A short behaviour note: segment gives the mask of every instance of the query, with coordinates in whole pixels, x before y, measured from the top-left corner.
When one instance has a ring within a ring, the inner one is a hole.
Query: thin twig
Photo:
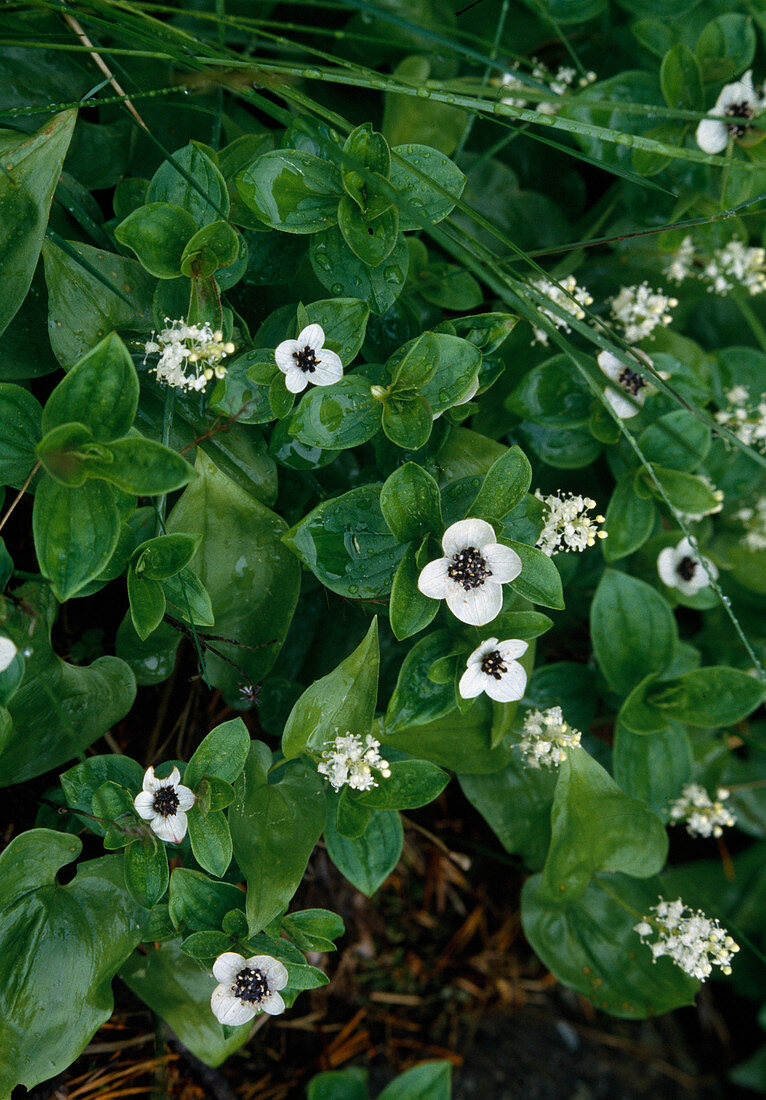
[[[120,97],[126,108],[139,125],[148,133],[148,127],[134,106],[132,102],[100,55],[77,19],[68,12],[64,12],[63,17],[65,21],[84,45],[88,48],[90,55],[100,70]]]
[[[0,531],[4,527],[16,507],[23,496],[40,467],[40,463],[38,460],[35,464],[27,478],[14,499],[5,515],[0,522]]]

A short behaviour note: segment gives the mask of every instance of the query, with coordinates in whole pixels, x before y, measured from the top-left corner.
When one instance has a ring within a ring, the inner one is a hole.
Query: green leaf
[[[368,897],[372,896],[394,869],[400,858],[403,842],[403,829],[399,812],[387,810],[373,810],[367,828],[361,836],[353,840],[343,836],[337,831],[332,815],[328,816],[325,828],[325,840],[328,854],[333,863],[349,882]]]
[[[415,643],[406,655],[400,669],[396,684],[389,701],[385,719],[386,734],[430,721],[448,714],[456,708],[452,674],[447,682],[439,682],[431,679],[428,674],[436,662],[444,658],[451,658],[461,650],[461,645],[448,630],[437,630]]]
[[[711,443],[710,429],[691,413],[680,409],[661,416],[638,436],[638,444],[645,458],[652,463],[677,470],[693,470],[705,459],[710,449]]]
[[[195,813],[193,808],[188,817],[188,828],[192,851],[195,858],[202,868],[220,879],[226,872],[232,859],[232,839],[225,814],[219,810],[214,810],[204,815],[197,809]]]
[[[237,798],[229,810],[229,820],[236,862],[244,874],[248,885],[246,909],[251,935],[265,927],[287,906],[301,881],[309,858],[324,827],[326,811],[324,787],[316,770],[296,761],[288,763],[275,783],[269,783],[268,774],[272,759],[270,750],[261,742],[254,742],[241,780]]]
[[[93,796],[105,783],[112,782],[134,792],[141,788],[144,772],[137,762],[127,757],[115,754],[90,757],[61,774],[59,778],[68,805],[74,810],[79,810],[86,814],[91,814]],[[91,817],[85,820],[89,829],[99,835],[104,835],[105,827]]]
[[[438,484],[431,474],[414,462],[407,462],[392,473],[381,488],[380,505],[382,513],[391,531],[400,542],[406,542],[428,533],[440,537],[444,529],[444,523],[441,512],[441,500]]]
[[[152,538],[141,543],[134,551],[131,557],[132,566],[137,574],[148,580],[160,580],[174,576],[191,561],[199,545],[200,540],[198,536],[176,533]]]
[[[159,582],[139,576],[131,567],[127,574],[127,587],[131,618],[138,637],[143,641],[160,625],[166,610],[166,599],[163,588]]]
[[[589,386],[567,355],[562,354],[550,358],[527,373],[505,401],[506,407],[518,416],[548,428],[576,428],[588,423],[593,396]]]
[[[176,452],[161,444],[136,434],[101,447],[98,454],[86,457],[83,463],[87,476],[105,480],[127,493],[144,496],[158,495],[176,490],[193,480],[196,476],[194,468]]]
[[[206,874],[185,867],[176,867],[171,875],[169,889],[169,916],[176,929],[191,932],[221,929],[225,915],[234,909],[244,912],[245,894],[241,889],[228,883],[212,881]]]
[[[28,134],[12,130],[0,130],[0,267],[3,273],[3,292],[0,307],[0,334],[4,331],[21,306],[30,287],[40,253],[53,197],[61,174],[63,163],[72,135],[77,115],[76,110],[67,110],[55,116],[34,134]]]
[[[120,881],[120,858],[110,856],[81,864],[73,880],[63,887],[55,880],[58,870],[78,857],[82,847],[78,838],[44,829],[32,829],[15,838],[0,856],[0,1007],[4,1024],[0,1036],[0,1094],[8,1097],[18,1084],[30,1088],[60,1073],[79,1056],[95,1032],[113,1013],[112,978],[142,937],[143,914],[125,893]],[[40,991],[44,989],[44,1012],[40,1006]]]
[[[386,260],[376,268],[368,267],[351,251],[338,228],[334,227],[312,237],[310,251],[310,259],[313,270],[322,285],[341,297],[356,297],[366,302],[372,312],[377,315],[384,315],[399,296],[405,285],[409,264],[409,251],[405,238],[400,232],[393,250]]]
[[[45,470],[58,482],[69,487],[77,487],[83,485],[87,477],[85,466],[93,443],[93,435],[84,425],[75,423],[61,425],[46,434],[37,446],[35,454]]]
[[[150,182],[146,195],[147,203],[168,203],[181,207],[191,215],[196,226],[206,225],[228,215],[230,205],[227,186],[220,171],[203,147],[197,142],[193,141],[173,153],[173,162],[165,160],[156,171]]]
[[[371,219],[361,212],[356,204],[348,197],[344,195],[340,200],[338,207],[338,227],[348,247],[360,261],[370,268],[378,267],[391,253],[397,242],[398,236],[399,218],[396,208],[391,206],[379,215]]]
[[[336,949],[334,941],[345,933],[344,921],[335,913],[322,909],[309,909],[292,913],[282,919],[282,927],[293,943],[303,951],[332,951]]]
[[[465,713],[456,712],[453,706],[449,712],[431,720],[389,730],[386,720],[376,734],[382,741],[381,751],[384,755],[390,747],[430,761],[459,774],[485,774],[497,771],[508,763],[510,751],[505,734],[513,720],[517,707],[512,704],[493,704],[484,696],[480,696]]]
[[[666,820],[670,803],[679,797],[684,786],[692,778],[693,756],[690,740],[683,727],[676,722],[648,735],[632,731],[622,722],[618,720],[613,747],[613,761],[615,780],[626,793],[645,802],[660,817]]]
[[[400,231],[418,229],[439,222],[451,212],[465,185],[466,177],[445,154],[426,145],[407,144],[394,147],[390,178],[391,185],[396,190],[400,207]]]
[[[186,244],[196,233],[196,222],[188,211],[179,206],[163,202],[155,202],[141,206],[134,211],[115,228],[114,235],[118,241],[133,251],[146,271],[159,279],[170,279],[180,276],[182,258]]]
[[[180,261],[180,271],[189,278],[206,278],[223,268],[229,267],[237,260],[240,248],[240,239],[234,229],[226,221],[215,221],[201,228],[186,242]]]
[[[168,860],[164,843],[151,833],[141,839],[134,840],[126,847],[124,867],[125,883],[131,895],[143,908],[150,909],[162,898],[168,888]]]
[[[341,168],[342,183],[346,194],[352,198],[360,211],[380,214],[391,203],[376,190],[369,179],[369,175],[373,173],[385,180],[389,177],[391,160],[388,144],[382,134],[373,131],[371,123],[363,123],[349,134],[343,146],[344,159]],[[358,172],[358,167],[366,169],[366,173]]]
[[[701,63],[703,79],[708,83],[715,83],[729,80],[749,68],[753,61],[757,44],[756,34],[751,17],[743,14],[729,12],[713,19],[705,25],[696,42],[695,51]]]
[[[330,673],[315,682],[305,690],[293,707],[285,725],[282,741],[282,750],[286,759],[292,759],[306,750],[317,756],[331,740],[350,732],[364,735],[370,731],[374,717],[378,686],[379,653],[377,619],[374,619],[360,645]]]
[[[363,598],[375,598],[389,592],[395,571],[406,550],[391,534],[382,514],[379,501],[381,486],[373,484],[360,486],[339,497],[321,503],[288,532],[284,541],[324,585],[340,595]]]
[[[686,46],[680,43],[671,48],[664,56],[660,71],[660,82],[664,98],[669,107],[690,110],[703,110],[705,102],[701,67],[697,56]]]
[[[560,610],[564,608],[564,602],[560,576],[557,568],[552,559],[539,550],[526,544],[503,538],[502,544],[511,547],[518,555],[522,563],[522,571],[510,585],[514,592],[534,603]]]
[[[664,498],[657,488],[655,481],[659,483],[671,505],[680,512],[686,514],[707,514],[713,512],[719,507],[720,501],[708,482],[697,476],[677,470],[665,469],[655,466],[653,469],[654,479],[646,472],[642,472],[641,479],[657,498],[664,503]]]
[[[704,727],[713,727],[730,725],[742,720],[755,710],[766,697],[766,688],[762,682],[738,669],[717,666],[693,670],[675,679],[657,684],[648,691],[648,698],[653,706],[660,709],[669,718]]]
[[[183,783],[194,790],[204,776],[215,776],[229,783],[234,783],[241,773],[248,755],[250,744],[250,735],[242,719],[238,717],[220,724],[208,733],[194,753],[184,772]]]
[[[602,547],[605,559],[611,562],[626,556],[642,546],[651,535],[657,517],[656,508],[651,500],[637,494],[635,484],[635,475],[633,471],[628,471],[619,478],[607,508],[604,528],[608,536]]]
[[[485,775],[462,775],[458,777],[461,788],[469,801],[488,823],[507,852],[520,855],[527,866],[534,870],[541,870],[550,842],[550,814],[557,777],[555,770],[543,768],[533,769],[524,764],[519,753],[513,753],[509,763],[500,771]]]
[[[79,488],[67,488],[47,476],[41,481],[35,496],[33,511],[33,528],[36,554],[42,574],[50,580],[57,598],[62,602],[74,595],[102,571],[108,562],[117,544],[120,530],[120,520],[113,493],[109,486],[97,481],[89,481]]]
[[[564,905],[583,893],[594,875],[599,871],[620,872],[639,878],[649,878],[661,870],[667,857],[668,839],[661,821],[640,801],[625,794],[604,769],[581,748],[576,747],[568,751],[567,759],[561,766],[551,814],[552,839],[542,874],[540,892]]]
[[[370,439],[380,429],[381,415],[381,404],[372,396],[370,381],[357,373],[347,375],[329,387],[313,387],[304,394],[290,422],[290,433],[306,445],[331,450],[340,450],[358,446]]]
[[[172,614],[184,622],[206,627],[215,626],[215,618],[212,607],[210,596],[202,583],[190,567],[184,567],[177,575],[163,579],[161,583]]]
[[[181,531],[202,536],[201,545],[190,566],[209,594],[217,633],[230,641],[214,643],[241,671],[208,651],[205,658],[206,671],[214,685],[235,696],[244,675],[254,683],[262,679],[273,665],[290,623],[297,600],[300,577],[299,566],[280,540],[286,526],[284,521],[232,481],[202,452],[198,452],[196,466],[200,476],[186,489],[167,519],[167,532]],[[185,575],[183,571],[176,577],[163,582],[170,603],[170,587]],[[185,607],[183,590],[171,600],[183,611]]]
[[[434,1061],[419,1064],[402,1073],[379,1094],[378,1100],[451,1100],[451,1063],[447,1061]]]
[[[260,156],[236,177],[236,187],[245,204],[267,225],[288,233],[315,233],[335,225],[337,221],[338,202],[343,194],[340,173],[330,162],[311,153],[295,150],[278,150]]]
[[[216,983],[207,968],[185,955],[177,941],[171,941],[152,948],[145,954],[134,954],[121,969],[120,976],[130,989],[170,1026],[186,1049],[206,1064],[214,1067],[221,1064],[247,1041],[252,1028],[252,1022],[233,1028],[224,1028],[210,1010],[210,998]]]
[[[662,671],[670,662],[675,652],[678,639],[676,623],[670,608],[654,588],[621,572],[606,570],[598,587],[591,608],[591,636],[596,657],[607,682],[617,692],[626,696],[648,673]]]
[[[420,591],[417,584],[420,572],[417,562],[417,546],[410,544],[394,575],[389,603],[389,613],[391,629],[398,641],[409,637],[423,629],[434,619],[439,609],[439,603],[423,595]]]
[[[0,382],[0,418],[3,428],[0,444],[0,484],[20,488],[36,462],[35,446],[41,437],[41,420],[42,412],[39,402],[26,390],[20,386]]]
[[[139,383],[137,373],[124,343],[116,333],[111,333],[74,366],[49,396],[42,414],[42,430],[45,435],[56,427],[77,422],[88,427],[97,441],[114,440],[126,435],[130,429],[136,414],[139,394]]]
[[[365,1084],[367,1076],[367,1070],[360,1067],[352,1067],[345,1070],[323,1072],[313,1077],[306,1087],[306,1094],[307,1100],[368,1100],[369,1094]]]
[[[165,623],[161,624],[146,641],[140,641],[133,627],[129,611],[118,628],[115,640],[115,653],[130,669],[139,685],[148,686],[163,682],[172,674],[179,644],[182,637],[178,630]]]
[[[532,471],[529,461],[518,446],[513,446],[491,466],[474,501],[469,510],[470,516],[492,521],[500,521],[522,502],[529,489],[532,477]]]
[[[407,451],[414,451],[425,445],[431,435],[434,417],[432,408],[424,396],[413,394],[387,397],[383,405],[381,425],[385,434],[391,442]]]
[[[366,303],[356,298],[332,298],[312,302],[306,309],[312,323],[319,323],[325,332],[325,346],[339,355],[345,368],[349,366],[357,356],[364,342],[369,316],[369,308]]]
[[[659,881],[645,882],[621,874],[599,876],[579,898],[564,906],[552,903],[542,889],[542,875],[534,876],[525,883],[522,895],[522,921],[525,934],[536,954],[558,979],[586,997],[598,1008],[618,1017],[639,1019],[660,1014],[693,1002],[699,983],[684,973],[667,956],[654,962],[649,947],[641,944],[633,928],[657,901],[661,887]]]
[[[414,760],[396,761],[390,764],[391,776],[380,780],[378,786],[354,795],[353,799],[363,806],[383,810],[395,809],[400,810],[415,809],[434,801],[449,783],[449,775],[436,765],[425,760]]]

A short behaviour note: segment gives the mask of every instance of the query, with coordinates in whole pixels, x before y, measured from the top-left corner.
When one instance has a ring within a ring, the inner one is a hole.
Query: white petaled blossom
[[[703,982],[711,973],[713,966],[719,966],[724,974],[731,974],[731,958],[740,948],[717,920],[706,917],[703,912],[690,909],[680,899],[670,902],[661,899],[634,928],[643,943],[648,943],[654,962],[665,955],[685,972]]]
[[[766,394],[762,394],[757,404],[753,403],[745,385],[736,385],[726,392],[728,407],[717,411],[715,415],[716,422],[730,431],[743,443],[766,453]],[[726,445],[730,447],[730,443],[725,439]]]
[[[560,281],[560,287],[543,276],[529,281],[529,285],[541,295],[578,320],[583,320],[586,315],[582,307],[593,304],[593,298],[585,288],[578,286],[575,277],[570,275]],[[544,306],[535,303],[538,310],[557,328],[567,332],[572,330],[565,319]],[[548,334],[543,328],[533,325],[533,341],[545,346],[549,344]]]
[[[652,387],[644,375],[638,368],[641,364],[631,356],[636,355],[651,368],[652,363],[648,356],[634,349],[630,358],[632,362],[626,362],[604,349],[597,357],[598,366],[610,382],[604,392],[605,398],[619,418],[626,419],[637,416]]]
[[[153,832],[164,841],[178,843],[184,838],[188,825],[186,811],[190,810],[196,801],[196,797],[191,789],[181,784],[179,769],[174,766],[169,776],[164,779],[157,779],[152,766],[145,772],[142,791],[134,798],[134,806],[139,816],[148,822]]]
[[[763,107],[763,100],[757,93],[753,85],[752,72],[748,71],[738,81],[725,85],[721,91],[714,107],[708,112],[708,116],[699,123],[696,132],[696,141],[703,151],[710,154],[718,154],[726,149],[730,139],[740,140],[746,136],[751,127],[752,121]]]
[[[208,321],[201,325],[189,325],[183,320],[171,320],[165,317],[165,329],[153,334],[145,346],[145,357],[158,353],[160,357],[155,366],[150,369],[156,374],[158,381],[166,385],[184,390],[204,391],[212,377],[223,378],[227,371],[221,360],[235,351],[235,345],[231,342],[224,342],[222,332],[213,330]]]
[[[6,636],[0,636],[0,673],[4,672],[11,664],[15,658],[18,652],[17,647],[13,641]]]
[[[459,693],[464,698],[474,698],[484,693],[497,702],[508,702],[521,700],[526,689],[527,677],[525,669],[516,659],[527,651],[529,643],[516,639],[500,641],[496,638],[489,638],[475,649],[467,659],[467,666],[459,682]]]
[[[691,236],[686,236],[676,250],[672,252],[664,269],[665,276],[669,281],[679,285],[696,274],[695,255],[695,246]]]
[[[419,574],[418,587],[423,594],[434,599],[444,599],[451,612],[460,620],[474,626],[483,626],[493,620],[501,610],[503,599],[502,585],[512,581],[522,572],[521,560],[514,550],[498,543],[492,526],[482,519],[469,518],[453,523],[445,532],[442,539],[443,557],[429,562]]]
[[[761,247],[752,247],[734,238],[714,253],[702,270],[702,277],[711,283],[708,288],[709,292],[724,295],[734,289],[742,289],[752,296],[762,293],[766,288],[766,250]]]
[[[604,523],[605,519],[602,515],[591,516],[586,514],[597,506],[591,498],[562,492],[543,497],[538,489],[534,495],[538,500],[542,501],[546,509],[544,526],[537,541],[536,546],[549,556],[561,552],[581,552],[595,544],[596,539],[603,539],[607,537],[607,533],[599,529],[599,525]]]
[[[670,822],[676,824],[684,821],[688,833],[693,836],[705,837],[721,837],[724,827],[735,826],[736,820],[735,816],[726,804],[730,793],[724,788],[719,788],[716,792],[715,800],[711,798],[703,787],[695,783],[689,783],[683,789],[679,798],[673,802],[670,808]]]
[[[748,550],[753,551],[766,549],[766,496],[761,496],[754,506],[744,507],[737,511],[733,516],[746,528],[742,541]]]
[[[348,733],[344,736],[338,736],[323,752],[316,769],[328,779],[333,788],[338,790],[345,785],[357,790],[367,790],[379,785],[372,772],[377,772],[382,778],[388,778],[391,774],[389,763],[379,755],[380,742],[368,734],[363,741],[360,735]]]
[[[710,580],[718,577],[717,567],[708,559],[701,556],[690,540],[685,537],[674,547],[667,547],[660,551],[657,560],[657,570],[660,578],[666,586],[676,589],[686,596],[692,596],[710,584]]]
[[[557,706],[542,711],[537,709],[528,712],[523,721],[523,738],[519,745],[526,765],[533,768],[548,767],[558,767],[566,760],[570,749],[579,745],[581,741],[581,733],[569,725],[564,719],[561,707]]]
[[[211,996],[211,1009],[220,1023],[235,1027],[248,1022],[261,1012],[271,1015],[278,1015],[285,1011],[285,1003],[279,991],[288,984],[288,971],[281,961],[267,955],[258,955],[246,958],[236,952],[225,952],[217,958],[213,966],[213,974],[218,983]]]
[[[532,67],[528,81],[519,78],[519,62],[514,63],[509,71],[504,73],[500,82],[504,90],[510,90],[524,94],[500,98],[502,103],[521,108],[531,106],[526,96],[531,92],[548,91],[561,98],[576,85],[579,89],[585,87],[597,80],[596,73],[591,71],[578,77],[576,70],[570,66],[560,66],[555,73],[535,58],[531,58]],[[549,99],[544,99],[533,105],[536,111],[543,114],[555,114],[559,108],[560,104]]]
[[[611,311],[615,320],[622,328],[622,335],[627,343],[632,344],[651,336],[657,326],[666,326],[672,322],[672,316],[669,311],[678,305],[678,299],[651,288],[646,281],[638,285],[622,287],[619,292],[611,301]]]
[[[343,365],[339,356],[334,352],[324,347],[325,334],[321,325],[314,323],[303,328],[296,339],[283,341],[275,349],[275,360],[279,369],[285,376],[285,386],[290,393],[301,393],[310,384],[322,387],[329,386],[340,380],[343,375]]]

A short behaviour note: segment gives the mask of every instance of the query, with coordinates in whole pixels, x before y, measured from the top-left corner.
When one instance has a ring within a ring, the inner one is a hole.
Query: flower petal
[[[449,558],[439,558],[428,563],[421,572],[418,579],[418,588],[426,596],[436,599],[445,599],[448,590],[455,587],[450,581],[447,572]]]
[[[329,386],[340,380],[343,376],[343,365],[339,356],[335,353],[324,348],[314,371],[310,375],[310,379],[316,386]]]
[[[508,702],[521,700],[526,689],[527,675],[523,667],[516,660],[507,665],[507,672],[498,680],[491,676],[487,678],[485,689],[488,696],[498,702]]]
[[[465,548],[470,547],[481,549],[487,544],[497,542],[493,527],[484,520],[473,518],[467,518],[451,525],[445,532],[442,539],[442,545],[445,555],[449,557]]]
[[[528,642],[517,639],[508,639],[499,643],[498,649],[504,662],[511,660],[515,660],[525,654],[528,649]]]
[[[671,547],[665,547],[659,554],[657,560],[657,569],[659,577],[664,584],[669,587],[675,587],[677,583],[678,579],[676,568],[677,560],[677,552],[675,548]]]
[[[604,350],[599,353],[597,360],[598,366],[607,377],[617,381],[625,366],[620,359],[609,351]]]
[[[134,807],[139,816],[145,820],[149,821],[157,815],[154,809],[154,801],[155,795],[153,791],[142,790],[134,799]]]
[[[249,1022],[256,1014],[256,1009],[232,995],[228,986],[220,985],[214,989],[211,998],[211,1009],[220,1023],[232,1026],[236,1026]]]
[[[196,796],[191,789],[181,784],[176,787],[176,792],[179,802],[179,809],[183,811],[187,811],[192,808],[196,801]]]
[[[467,667],[476,664],[480,664],[486,655],[496,649],[498,644],[498,638],[492,637],[482,642],[467,658]]]
[[[143,778],[142,785],[144,791],[154,793],[161,785],[155,776],[154,769],[151,765],[146,771]]]
[[[605,397],[617,416],[622,419],[628,419],[638,415],[640,409],[619,392],[608,386],[604,392]]]
[[[695,561],[699,560],[696,548],[692,544],[688,538],[684,536],[675,547],[675,552],[676,556],[679,560],[684,557],[692,557]]]
[[[457,585],[450,585],[446,598],[447,605],[454,615],[462,621],[475,626],[482,626],[492,621],[501,610],[503,600],[502,589],[500,585],[488,581],[479,587],[467,591]]]
[[[295,356],[301,348],[297,340],[285,340],[278,345],[275,350],[274,355],[277,366],[284,374],[296,367],[296,363]]]
[[[279,992],[274,991],[263,998],[259,1003],[258,1008],[269,1015],[277,1015],[283,1013],[286,1007],[283,999]]]
[[[488,566],[492,573],[493,582],[506,583],[515,579],[522,571],[522,563],[518,554],[512,548],[496,543],[484,546],[483,551]]]
[[[11,639],[5,636],[0,636],[0,672],[5,671],[10,665],[18,652],[17,647]]]
[[[217,957],[213,965],[212,971],[215,978],[220,984],[233,983],[236,977],[241,970],[245,968],[246,962],[242,955],[234,952],[225,952]]]
[[[292,368],[285,372],[285,385],[288,391],[295,394],[299,393],[306,389],[309,379],[309,375],[294,364]]]
[[[164,817],[157,815],[150,823],[150,827],[159,838],[167,842],[178,843],[184,838],[187,830],[188,822],[186,814],[179,809],[175,814]]]
[[[458,686],[459,693],[464,698],[474,698],[480,695],[484,691],[488,677],[481,670],[480,664],[469,665],[461,677]]]
[[[163,779],[157,780],[159,787],[177,787],[180,783],[180,772],[177,766],[172,767],[170,775]]]
[[[297,340],[300,349],[310,347],[316,354],[322,350],[324,346],[325,334],[322,326],[317,323],[313,323],[305,327],[299,334]]]
[[[709,154],[718,154],[726,149],[729,135],[727,125],[715,118],[706,118],[699,123],[695,135],[698,146],[705,152]]]
[[[282,988],[288,983],[288,971],[282,962],[269,955],[257,955],[247,959],[245,964],[248,968],[259,970],[266,980],[271,992]]]
[[[724,86],[718,96],[714,110],[717,115],[724,116],[728,107],[747,103],[757,107],[757,100],[753,84],[752,71],[748,70],[739,80]]]

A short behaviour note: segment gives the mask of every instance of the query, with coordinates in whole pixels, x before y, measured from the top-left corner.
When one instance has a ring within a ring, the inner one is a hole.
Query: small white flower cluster
[[[646,281],[639,285],[622,287],[620,291],[611,301],[611,311],[616,322],[623,328],[623,337],[627,343],[633,344],[651,336],[657,326],[671,324],[672,316],[669,311],[678,305],[678,300],[650,287]]]
[[[680,898],[672,902],[661,901],[633,928],[643,943],[647,943],[649,937],[656,935],[657,939],[649,944],[654,962],[661,957],[667,956],[684,971],[693,977],[703,981],[709,976],[714,965],[719,966],[724,974],[731,974],[731,959],[740,948],[717,920],[708,918],[700,911],[688,910]]]
[[[596,539],[604,539],[608,534],[598,528],[606,519],[601,514],[591,518],[587,513],[597,506],[591,498],[562,492],[543,497],[539,490],[535,490],[535,497],[544,503],[546,509],[545,524],[535,545],[550,557],[555,553],[571,551],[580,552],[595,544]]]
[[[581,733],[570,726],[564,719],[561,707],[556,706],[543,711],[536,709],[527,713],[523,725],[524,737],[519,746],[526,765],[533,768],[546,767],[559,767],[567,758],[567,750],[579,745],[581,740]]]
[[[729,406],[714,413],[716,422],[729,430],[743,443],[766,453],[766,393],[761,394],[758,404],[753,408],[749,392],[744,385],[736,385],[725,393]]]
[[[502,103],[520,108],[525,108],[531,105],[525,95],[537,89],[535,82],[559,97],[564,96],[575,84],[579,88],[584,88],[597,80],[596,72],[590,71],[578,78],[576,69],[570,66],[560,66],[555,73],[535,58],[531,58],[532,67],[529,82],[519,79],[519,65],[517,61],[501,78],[502,88],[525,94],[501,98]],[[559,103],[545,99],[535,103],[534,108],[538,113],[550,115],[555,114],[559,108]]]
[[[173,321],[165,317],[165,328],[158,333],[152,333],[151,339],[145,343],[145,360],[148,355],[159,353],[160,357],[155,366],[151,368],[160,383],[183,390],[205,391],[208,382],[214,377],[222,378],[227,372],[221,361],[235,351],[235,345],[231,342],[224,342],[222,331],[213,331],[209,322],[199,325],[190,325],[179,319]]]
[[[373,768],[384,778],[390,777],[391,772],[388,762],[379,755],[380,742],[368,734],[363,742],[361,735],[348,733],[344,736],[338,736],[323,752],[317,766],[319,773],[326,777],[334,789],[338,790],[345,785],[357,790],[366,790],[379,785],[373,775]]]
[[[706,790],[697,783],[689,783],[683,789],[679,798],[673,802],[670,808],[670,821],[674,824],[684,821],[688,833],[692,836],[705,837],[721,837],[724,827],[730,827],[736,824],[736,817],[725,804],[729,797],[729,792],[724,788],[718,789],[714,800],[710,798]]]
[[[753,551],[766,549],[766,496],[761,496],[753,507],[745,507],[735,512],[735,518],[745,526],[745,533],[742,540],[747,549]]]
[[[664,269],[665,278],[678,286],[696,274],[695,260],[696,258],[695,247],[692,237],[687,235],[678,247],[671,253]]]
[[[709,292],[724,295],[734,288],[742,288],[752,296],[762,293],[766,288],[766,250],[761,247],[751,247],[736,239],[732,239],[722,248],[716,251],[703,270],[702,277],[710,281]]]
[[[544,277],[538,277],[530,281],[530,286],[540,294],[551,300],[552,303],[578,320],[583,320],[586,315],[582,307],[593,304],[593,298],[585,288],[578,286],[575,277],[570,275],[559,281],[560,287]],[[572,331],[565,319],[546,307],[538,305],[539,311],[557,328],[568,332]],[[533,325],[533,343],[539,343],[544,346],[548,345],[549,341],[547,332],[541,328]]]

